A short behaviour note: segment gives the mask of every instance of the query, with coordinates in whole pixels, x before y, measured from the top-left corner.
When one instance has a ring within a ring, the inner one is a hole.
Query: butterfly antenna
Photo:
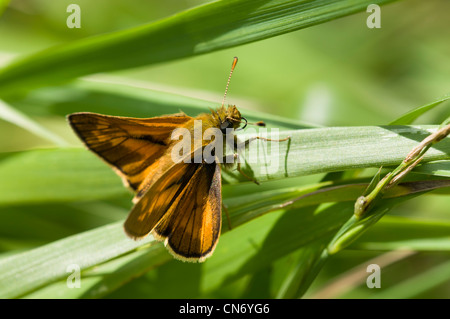
[[[231,78],[233,72],[238,61],[238,58],[236,57],[234,57],[231,69],[227,83],[226,87],[225,92],[222,103],[222,108],[224,105],[225,101],[229,86],[229,85]]]

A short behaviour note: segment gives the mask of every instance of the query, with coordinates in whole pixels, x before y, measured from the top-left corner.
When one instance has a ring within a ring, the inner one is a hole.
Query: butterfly
[[[133,199],[134,205],[124,224],[125,234],[134,239],[140,239],[151,233],[158,240],[163,241],[174,257],[183,261],[202,262],[212,255],[220,236],[222,219],[221,174],[221,164],[217,157],[215,161],[194,160],[195,147],[203,149],[214,142],[203,140],[198,145],[193,140],[191,145],[194,149],[186,155],[189,161],[173,161],[173,151],[177,141],[171,138],[174,130],[181,128],[193,133],[195,120],[202,123],[202,133],[210,127],[221,131],[243,129],[248,122],[234,105],[223,106],[231,76],[238,59],[234,58],[222,105],[218,109],[192,117],[183,113],[142,119],[138,118],[111,116],[85,112],[69,114],[68,121],[75,132],[89,149],[110,164],[126,185],[136,193]],[[263,127],[264,122],[252,123]]]

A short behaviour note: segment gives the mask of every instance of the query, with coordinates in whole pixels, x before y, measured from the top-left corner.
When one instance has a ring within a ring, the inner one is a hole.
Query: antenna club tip
[[[258,121],[260,122],[256,122],[255,125],[263,127],[267,126],[266,125],[263,121]]]
[[[236,65],[238,61],[238,57],[235,56],[233,60],[232,66],[233,70]]]

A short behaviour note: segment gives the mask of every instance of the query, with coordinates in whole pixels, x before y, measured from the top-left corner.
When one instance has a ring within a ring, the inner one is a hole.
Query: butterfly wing
[[[175,165],[153,184],[133,208],[124,226],[126,233],[133,238],[139,238],[145,236],[151,231],[157,239],[161,240],[165,239],[165,243],[169,250],[176,258],[187,261],[202,261],[211,255],[217,243],[220,234],[221,224],[221,183],[220,166],[215,163],[208,164],[204,163],[197,164],[193,163],[180,163]]]
[[[126,185],[136,191],[143,181],[155,168],[152,164],[163,155],[170,141],[170,135],[174,129],[181,126],[192,118],[182,113],[168,116],[164,116],[144,119],[123,117],[109,116],[92,113],[75,113],[68,116],[68,121],[74,130],[87,147],[113,166]]]

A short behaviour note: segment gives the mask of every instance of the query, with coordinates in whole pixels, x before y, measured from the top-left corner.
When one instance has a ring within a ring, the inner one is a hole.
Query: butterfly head
[[[230,105],[227,107],[222,107],[212,112],[216,123],[220,130],[225,131],[226,129],[230,129],[239,130],[245,128],[247,121],[244,117],[242,117],[239,111],[235,105]],[[240,127],[243,122],[244,125],[241,129]]]

